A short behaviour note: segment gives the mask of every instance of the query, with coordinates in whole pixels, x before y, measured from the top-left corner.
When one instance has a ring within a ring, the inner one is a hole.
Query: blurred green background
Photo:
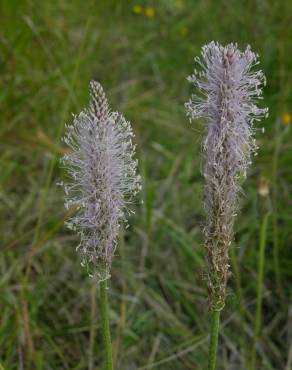
[[[103,369],[103,351],[101,342],[97,290],[80,266],[80,260],[75,251],[78,239],[62,225],[68,215],[63,206],[63,192],[55,183],[64,176],[58,160],[66,149],[60,140],[66,123],[88,103],[88,81],[95,79],[101,82],[108,93],[110,104],[131,120],[135,131],[143,185],[141,200],[119,247],[114,261],[109,295],[111,307],[110,313],[115,365],[118,370],[157,369],[168,370],[205,369],[207,361],[209,320],[202,240],[204,213],[202,206],[201,145],[203,126],[200,122],[189,123],[185,115],[184,102],[189,99],[192,89],[186,78],[194,68],[193,58],[200,53],[201,46],[214,39],[222,43],[237,42],[242,49],[248,44],[260,54],[261,66],[267,77],[263,106],[269,106],[271,116],[258,125],[257,140],[260,149],[243,186],[242,205],[236,224],[235,242],[231,254],[232,274],[229,281],[227,304],[223,314],[220,336],[218,368],[231,370],[246,369],[252,341],[255,311],[260,213],[257,190],[258,181],[264,176],[269,182],[272,213],[269,220],[265,255],[263,317],[262,328],[257,348],[257,369],[292,369],[292,249],[291,184],[292,174],[291,131],[292,3],[284,0],[237,1],[233,0],[81,1],[77,0],[37,1],[2,0],[0,15],[0,99],[1,105],[0,220],[0,369],[53,369]]]

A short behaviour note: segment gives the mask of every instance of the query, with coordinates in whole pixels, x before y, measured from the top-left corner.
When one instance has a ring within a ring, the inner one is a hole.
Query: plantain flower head
[[[126,221],[126,215],[132,212],[129,207],[132,199],[140,189],[140,178],[137,174],[137,162],[135,158],[135,147],[132,142],[134,135],[130,123],[120,114],[116,112],[111,112],[103,88],[99,83],[92,81],[90,85],[90,98],[89,107],[74,117],[73,125],[66,125],[65,143],[71,148],[71,152],[63,157],[62,162],[67,170],[69,180],[63,185],[66,193],[65,204],[66,208],[74,207],[76,210],[75,215],[66,222],[68,227],[76,231],[80,237],[80,243],[77,249],[82,255],[82,265],[86,266],[90,274],[99,281],[109,278],[112,260],[116,247],[118,234],[121,221]]]
[[[203,118],[206,124],[206,132],[203,147],[204,166],[203,173],[205,181],[205,208],[207,216],[205,230],[205,243],[208,267],[208,283],[211,309],[219,310],[224,307],[226,286],[229,273],[229,262],[228,253],[233,237],[233,225],[237,210],[237,200],[240,188],[239,183],[246,176],[246,172],[251,162],[251,154],[257,150],[254,138],[254,122],[259,120],[268,114],[267,109],[259,108],[256,104],[262,95],[262,87],[265,83],[265,78],[261,70],[254,71],[254,66],[258,64],[256,54],[252,52],[249,46],[242,52],[238,49],[237,44],[230,44],[223,46],[213,41],[203,47],[201,58],[195,58],[198,68],[188,79],[195,87],[197,91],[186,105],[187,113],[190,119]]]

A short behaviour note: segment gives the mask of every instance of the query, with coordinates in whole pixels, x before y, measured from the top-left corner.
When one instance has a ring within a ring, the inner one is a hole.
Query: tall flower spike
[[[251,155],[257,148],[255,144],[253,122],[259,120],[268,113],[267,109],[262,109],[256,106],[256,101],[261,98],[263,85],[265,85],[265,78],[262,71],[253,71],[253,67],[258,64],[257,55],[252,52],[249,45],[243,53],[238,49],[237,44],[229,44],[223,47],[214,41],[202,47],[202,58],[194,58],[200,69],[187,79],[197,88],[197,92],[186,105],[187,113],[190,119],[203,118],[207,124],[206,133],[203,145],[205,190],[205,208],[207,216],[205,230],[205,245],[207,253],[209,298],[211,310],[220,310],[224,307],[226,287],[229,271],[229,248],[233,239],[233,226],[237,208],[240,179],[245,177],[247,169],[251,162]]]
[[[110,111],[102,86],[93,80],[90,84],[90,98],[89,107],[74,117],[73,125],[66,125],[65,143],[73,150],[61,159],[69,175],[70,181],[63,185],[66,193],[65,204],[66,208],[73,207],[77,208],[75,215],[67,221],[68,227],[76,231],[80,237],[80,245],[76,248],[80,251],[82,258],[82,265],[86,266],[90,274],[99,281],[109,278],[112,259],[115,251],[120,222],[126,219],[126,214],[131,212],[128,207],[132,199],[140,189],[140,176],[136,175],[138,161],[134,159],[135,153],[135,147],[132,142],[134,135],[130,123],[119,113]]]

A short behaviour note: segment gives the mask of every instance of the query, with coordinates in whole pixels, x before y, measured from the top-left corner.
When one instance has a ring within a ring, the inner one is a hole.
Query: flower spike
[[[248,168],[251,162],[251,154],[255,152],[257,148],[255,144],[253,122],[259,120],[269,112],[266,108],[259,108],[256,104],[262,93],[262,87],[266,82],[262,71],[254,71],[254,66],[258,64],[256,54],[252,52],[249,45],[243,53],[238,48],[237,44],[230,44],[223,46],[213,41],[202,48],[202,57],[194,59],[200,69],[187,79],[196,87],[197,92],[186,105],[187,113],[190,119],[203,118],[206,123],[206,132],[203,144],[205,191],[205,206],[207,217],[205,229],[205,243],[208,267],[208,281],[210,305],[212,310],[221,310],[225,305],[226,286],[229,273],[229,261],[228,252],[233,239],[233,226],[237,210],[240,179],[245,177]]]
[[[86,266],[90,274],[100,282],[110,277],[111,262],[116,248],[117,238],[121,221],[126,219],[126,214],[130,212],[129,206],[132,199],[141,188],[140,178],[137,174],[137,162],[135,158],[135,147],[132,142],[134,135],[130,124],[120,113],[110,111],[106,96],[101,85],[94,81],[90,82],[90,100],[88,108],[83,111],[75,117],[72,125],[67,125],[64,140],[72,151],[64,156],[62,161],[71,179],[64,186],[66,195],[65,204],[67,208],[76,207],[76,214],[66,222],[68,227],[76,231],[80,237],[80,244],[77,248],[82,257],[82,265]]]

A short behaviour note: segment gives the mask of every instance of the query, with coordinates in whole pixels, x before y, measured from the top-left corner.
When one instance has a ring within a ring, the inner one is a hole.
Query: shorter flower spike
[[[77,248],[82,257],[82,265],[86,266],[90,274],[99,281],[109,278],[112,260],[116,247],[118,234],[121,221],[126,219],[126,214],[131,212],[129,208],[132,199],[141,188],[140,178],[137,174],[137,162],[135,158],[135,147],[132,142],[134,135],[130,123],[119,113],[110,111],[106,96],[101,85],[94,81],[90,81],[90,100],[88,108],[75,117],[72,125],[67,125],[64,141],[73,150],[63,157],[62,161],[70,178],[68,182],[63,185],[66,193],[65,204],[67,208],[76,207],[76,214],[66,222],[68,227],[76,231],[80,237],[80,244]]]
[[[262,71],[253,71],[253,67],[258,64],[256,54],[252,52],[249,45],[243,53],[238,49],[237,44],[230,44],[222,46],[216,42],[212,42],[202,48],[202,58],[195,59],[199,67],[188,79],[197,89],[197,94],[186,104],[187,112],[190,119],[203,118],[207,124],[205,139],[203,145],[205,189],[205,206],[207,217],[205,229],[205,245],[207,254],[209,295],[211,309],[216,310],[222,309],[225,303],[226,287],[229,271],[229,261],[228,252],[233,239],[233,225],[237,210],[240,179],[245,177],[247,169],[251,162],[251,154],[257,150],[254,138],[253,122],[260,120],[263,116],[267,116],[267,109],[258,108],[256,101],[261,98],[263,85],[265,85],[265,78]]]

